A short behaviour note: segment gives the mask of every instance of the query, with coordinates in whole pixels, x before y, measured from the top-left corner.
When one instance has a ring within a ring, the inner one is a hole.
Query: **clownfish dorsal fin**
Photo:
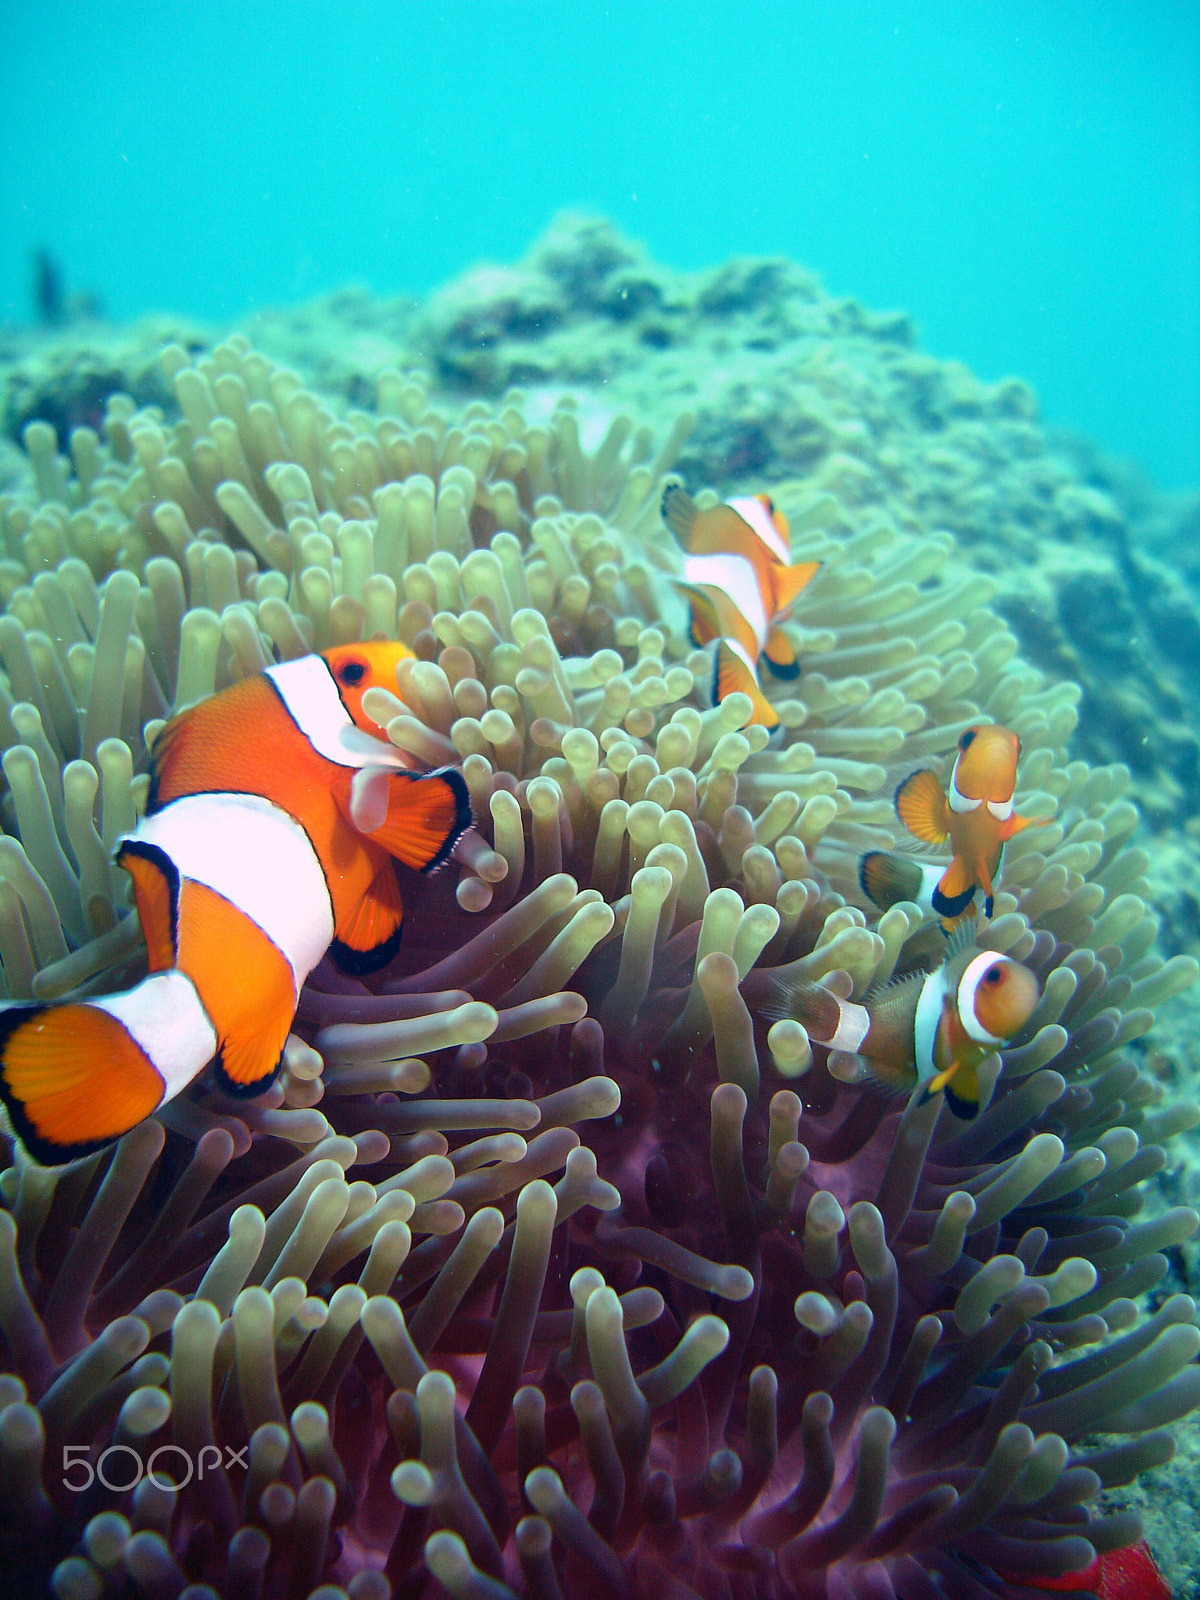
[[[948,809],[944,791],[936,774],[930,769],[918,769],[900,783],[895,792],[895,807],[900,821],[915,837],[929,844],[941,844],[949,833]]]
[[[411,869],[432,872],[448,858],[456,842],[472,823],[469,793],[461,772],[454,768],[444,768],[425,774],[398,770],[389,775],[387,813],[381,825],[363,836]]]
[[[896,996],[906,989],[923,984],[929,973],[927,969],[920,968],[900,974],[893,974],[885,980],[876,980],[870,984],[863,998],[863,1004],[871,1005]]]

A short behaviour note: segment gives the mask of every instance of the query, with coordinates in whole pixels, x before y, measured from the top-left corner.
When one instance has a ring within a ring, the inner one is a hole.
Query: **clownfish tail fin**
[[[779,983],[777,998],[769,1011],[765,1007],[763,1012],[774,1020],[789,1019],[800,1023],[813,1040],[821,1044],[827,1044],[836,1036],[843,1016],[843,1005],[832,992],[813,982],[801,979],[789,984]]]
[[[859,861],[859,882],[864,893],[878,908],[885,910],[902,901],[919,902],[925,875],[921,863],[891,852],[872,851],[864,854]]]
[[[664,522],[679,541],[687,548],[697,513],[697,507],[688,492],[680,484],[670,484],[664,491],[661,508],[661,514]]]
[[[68,1163],[103,1147],[151,1115],[164,1098],[165,1079],[120,1019],[91,1004],[60,1005],[15,1005],[0,1012],[0,1095],[16,1135],[36,1162],[52,1166]]]

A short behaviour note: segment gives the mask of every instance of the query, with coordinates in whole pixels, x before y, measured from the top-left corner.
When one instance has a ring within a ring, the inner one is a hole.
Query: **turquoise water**
[[[497,0],[326,4],[214,0],[171,8],[135,0],[81,4],[8,0],[0,9],[0,318],[29,317],[29,249],[51,248],[73,286],[95,289],[114,318],[158,308],[218,320],[358,281],[383,294],[426,291],[480,259],[514,260],[563,205],[603,210],[672,266],[701,267],[735,254],[786,253],[819,272],[831,291],[915,314],[926,347],[992,378],[1016,372],[1037,387],[1047,420],[1087,433],[1170,488],[1200,484],[1200,7],[1185,0],[996,0],[642,4],[501,4]]]

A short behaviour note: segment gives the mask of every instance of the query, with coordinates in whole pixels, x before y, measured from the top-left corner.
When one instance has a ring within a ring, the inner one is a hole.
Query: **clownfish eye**
[[[763,495],[763,503],[769,516],[774,516],[776,508],[772,499],[769,496]]]
[[[983,977],[983,981],[990,985],[996,985],[1002,981],[1004,974],[1003,968],[999,965],[994,965],[985,971]]]
[[[960,752],[965,752],[974,741],[976,734],[975,729],[967,729],[960,737],[957,743],[957,747]]]
[[[335,676],[339,682],[349,687],[357,686],[367,674],[367,665],[360,660],[351,659],[338,666]]]

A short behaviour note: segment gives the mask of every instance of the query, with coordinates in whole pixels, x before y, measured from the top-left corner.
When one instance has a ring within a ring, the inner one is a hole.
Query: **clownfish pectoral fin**
[[[351,917],[337,927],[329,953],[340,970],[350,975],[359,976],[378,971],[390,961],[399,947],[402,932],[403,908],[393,863],[390,857],[383,862],[370,887]]]
[[[783,680],[796,680],[800,674],[800,666],[791,642],[781,628],[773,626],[770,630],[761,656],[774,677]]]
[[[943,789],[935,773],[927,768],[914,772],[899,785],[895,793],[894,804],[900,821],[914,836],[929,844],[941,844],[947,836],[949,829],[948,807]]]
[[[127,837],[120,843],[115,860],[132,878],[137,913],[147,947],[150,973],[172,968],[176,963],[179,874],[171,859],[157,845]]]
[[[661,515],[668,528],[684,546],[688,548],[690,537],[698,512],[694,501],[681,485],[673,484],[665,488],[661,508]]]
[[[467,785],[460,771],[447,767],[427,773],[392,772],[389,782],[389,798],[386,821],[366,836],[406,866],[429,873],[445,862],[459,839],[473,822]]]
[[[770,584],[773,615],[777,616],[789,609],[799,594],[811,581],[820,567],[820,562],[811,561],[786,566],[781,564],[773,565],[770,570]]]
[[[1013,812],[1002,825],[1000,832],[1002,839],[1007,840],[1028,827],[1046,826],[1052,819],[1048,817],[1036,818],[1025,817]]]
[[[790,984],[776,979],[774,993],[762,1008],[762,1014],[771,1020],[789,1019],[799,1022],[806,1030],[812,1039],[821,1044],[828,1044],[837,1035],[845,1006],[832,992],[809,980],[800,979]]]
[[[932,909],[945,921],[952,921],[962,916],[972,903],[977,887],[977,881],[967,864],[957,855],[945,871],[933,891],[931,898]],[[990,917],[991,913],[989,909],[986,914]]]
[[[721,635],[722,629],[713,600],[703,588],[678,579],[671,579],[672,585],[689,601],[689,640],[697,648],[702,649]]]
[[[57,1006],[17,1005],[0,1012],[0,1093],[14,1131],[33,1158],[44,1165],[65,1164],[105,1146],[153,1113],[164,1099],[165,1080],[119,1018],[88,1003]]]
[[[756,675],[738,652],[733,649],[727,640],[721,639],[717,645],[713,685],[713,700],[718,704],[733,693],[740,692],[749,696],[754,707],[750,721],[773,729],[780,725],[778,714],[762,692]]]

